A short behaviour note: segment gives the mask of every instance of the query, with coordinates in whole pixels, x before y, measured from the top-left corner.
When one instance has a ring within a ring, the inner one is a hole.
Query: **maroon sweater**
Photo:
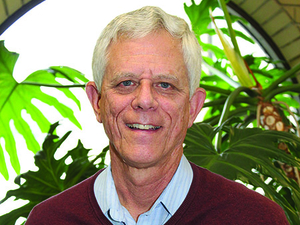
[[[191,163],[194,175],[190,189],[186,198],[174,215],[169,219],[166,225],[190,225],[205,224],[209,225],[218,224],[243,225],[247,224],[256,225],[260,224],[267,225],[284,225],[288,223],[284,213],[280,206],[267,198],[249,189],[242,185],[224,178],[198,166]],[[44,224],[55,225],[94,224],[111,225],[110,222],[102,212],[96,200],[93,189],[94,182],[97,176],[101,171],[95,174],[95,175],[67,190],[55,196],[50,198],[33,208],[27,220],[26,225],[46,225]]]

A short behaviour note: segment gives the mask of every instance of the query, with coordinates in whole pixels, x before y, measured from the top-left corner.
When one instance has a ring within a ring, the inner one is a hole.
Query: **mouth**
[[[131,129],[138,130],[156,130],[160,128],[161,128],[161,126],[157,126],[149,125],[145,124],[147,125],[139,124],[127,124],[125,125]]]

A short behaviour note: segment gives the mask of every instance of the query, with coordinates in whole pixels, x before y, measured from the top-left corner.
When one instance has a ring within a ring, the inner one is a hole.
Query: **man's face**
[[[109,48],[109,58],[106,71],[103,80],[101,93],[99,103],[99,111],[95,110],[99,122],[103,122],[106,133],[110,141],[110,147],[111,153],[117,156],[124,162],[131,166],[142,168],[153,166],[160,163],[166,163],[173,157],[181,156],[183,151],[182,144],[185,137],[187,128],[191,126],[195,118],[195,104],[190,104],[188,76],[182,53],[180,41],[173,38],[167,31],[162,31],[157,33],[153,33],[143,38],[137,39],[121,39],[116,42],[113,42]]]

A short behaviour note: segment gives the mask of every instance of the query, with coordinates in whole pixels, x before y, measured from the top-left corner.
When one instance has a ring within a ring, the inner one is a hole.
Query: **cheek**
[[[126,102],[124,98],[117,97],[113,97],[112,98],[113,94],[107,93],[107,96],[105,96],[104,100],[100,105],[105,117],[116,117],[124,108],[126,104]],[[110,96],[112,97],[109,97]]]
[[[188,100],[186,100],[186,103],[183,99],[182,101],[164,102],[162,102],[162,109],[169,115],[170,121],[172,124],[173,129],[176,129],[176,131],[181,130],[182,132],[182,128],[184,128],[188,126],[189,116],[189,107]]]
[[[112,96],[114,95],[109,95],[112,97],[106,97],[104,101],[102,102],[101,103],[101,113],[104,126],[106,130],[109,129],[111,133],[113,129],[117,129],[117,121],[120,117],[122,113],[130,103],[129,102],[127,98],[117,96],[113,97]]]
[[[101,115],[102,121],[105,131],[109,138],[110,138],[113,131],[114,123],[114,118],[117,113],[116,114],[117,109],[115,105],[115,102],[110,100],[109,101],[107,97],[105,98],[101,98],[100,105]]]

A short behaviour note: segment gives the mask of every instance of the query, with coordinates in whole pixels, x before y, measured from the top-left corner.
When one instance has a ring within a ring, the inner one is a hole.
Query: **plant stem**
[[[213,67],[207,63],[203,60],[202,61],[203,66],[204,66],[210,71],[214,74],[216,75],[226,82],[231,86],[235,88],[240,87],[238,86],[242,86],[240,84],[233,80],[225,74],[219,70]]]
[[[300,84],[296,84],[294,85],[288,86],[284,86],[276,88],[277,89],[272,90],[264,97],[264,101],[269,101],[275,96],[278,94],[286,92],[293,92],[300,93]]]
[[[269,95],[269,93],[274,91],[278,86],[278,85],[289,78],[290,78],[294,75],[295,75],[296,72],[300,70],[300,63],[298,64],[289,70],[284,74],[272,83],[269,87],[265,89],[262,95],[264,97]]]
[[[232,111],[230,111],[229,116],[239,116],[239,117],[248,115],[248,111],[249,112],[251,116],[252,115],[256,113],[256,110],[257,106],[249,106],[245,107],[240,107]],[[202,121],[204,123],[208,123],[213,126],[217,125],[220,119],[220,115],[216,115],[218,116],[213,116],[209,118]]]
[[[258,102],[257,98],[249,97],[251,98],[244,96],[240,96],[236,98],[235,103],[246,103],[250,105],[257,105]],[[215,100],[204,103],[203,108],[208,107],[216,106],[219,105],[223,105],[225,102],[227,98],[224,97],[220,97],[222,98],[219,98]]]
[[[251,69],[254,74],[257,73],[265,77],[272,79],[274,77],[267,72],[269,71],[264,71],[261,69],[255,69],[251,68]]]
[[[227,119],[230,112],[230,108],[231,106],[234,102],[241,92],[248,92],[250,89],[247,87],[241,86],[234,90],[228,97],[224,105],[222,113],[219,121],[218,126],[222,126],[223,124]],[[216,136],[216,141],[215,146],[218,153],[222,152],[221,151],[222,134],[222,130],[220,130]]]
[[[230,16],[228,12],[226,4],[224,0],[218,0],[220,6],[224,13],[225,18],[228,28],[228,29],[232,44],[233,44],[234,50],[239,54],[237,55],[241,55],[236,39],[236,36],[234,31],[232,27],[232,24]]]
[[[204,88],[207,92],[208,91],[221,94],[222,95],[226,95],[226,96],[230,95],[231,91],[229,90],[224,89],[214,86],[202,84],[200,84],[200,87]]]

